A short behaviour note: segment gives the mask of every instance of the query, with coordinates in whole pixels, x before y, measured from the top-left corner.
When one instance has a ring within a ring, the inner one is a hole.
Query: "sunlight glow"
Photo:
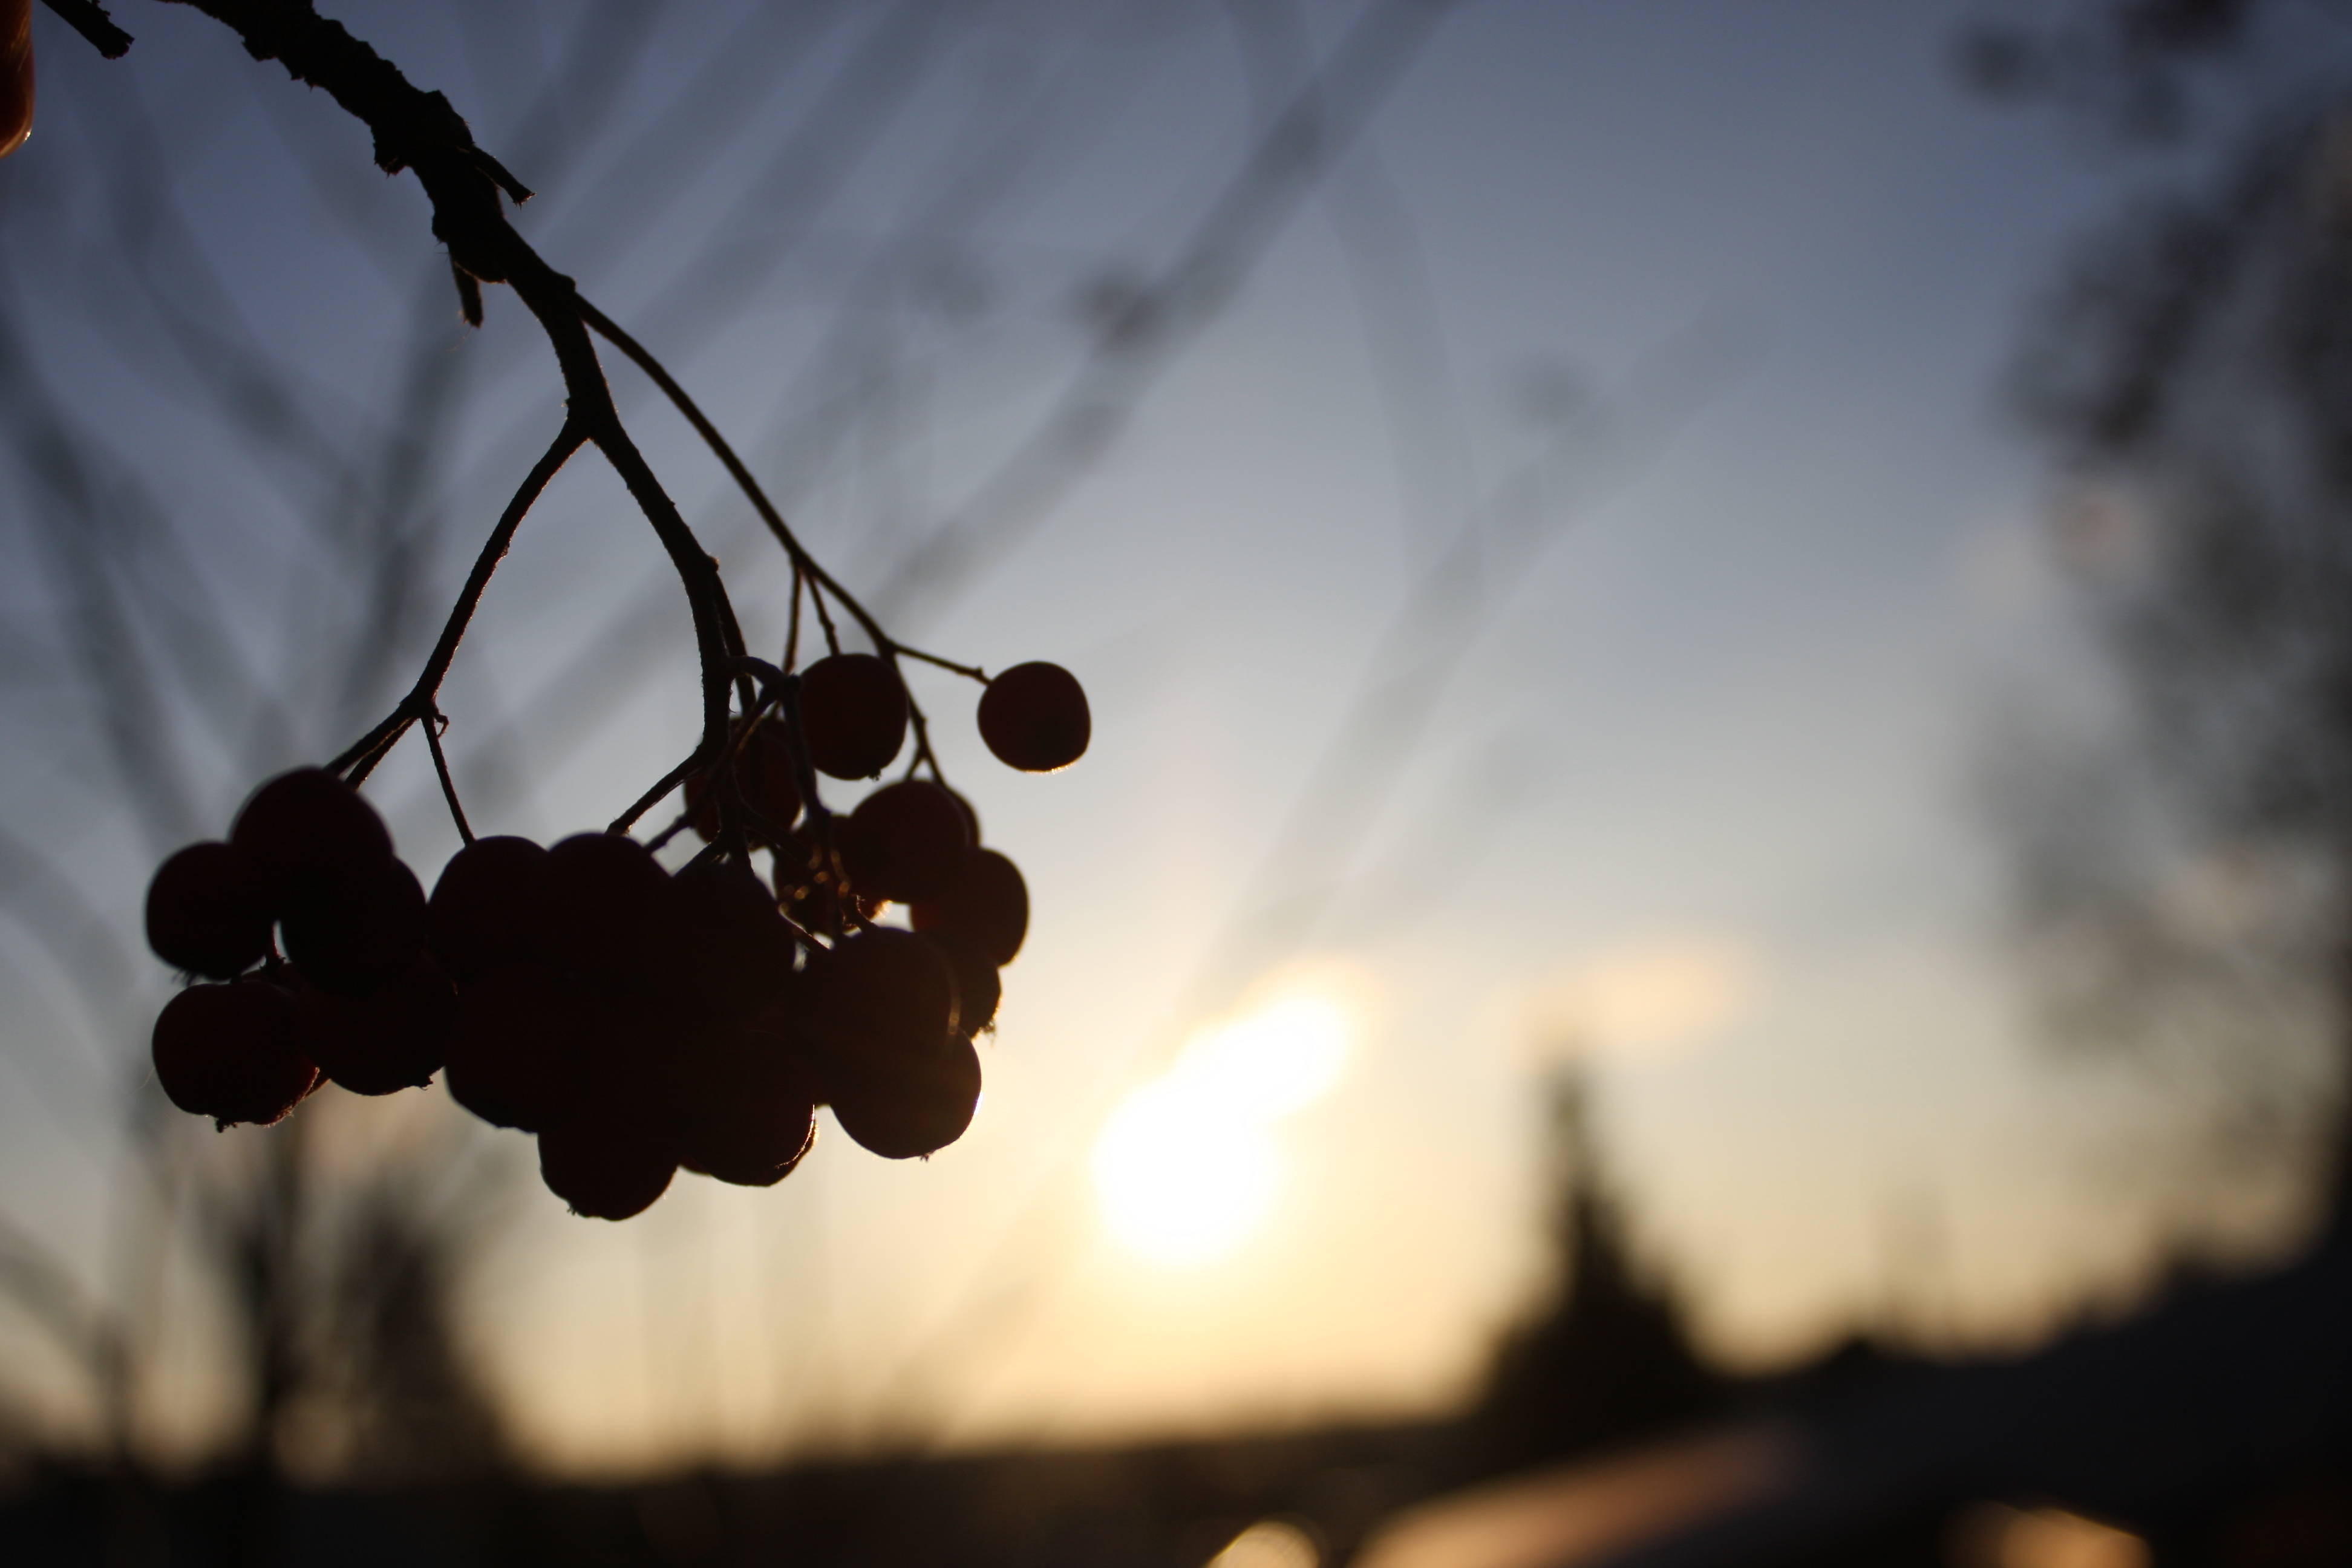
[[[1271,1210],[1282,1173],[1273,1124],[1323,1098],[1338,1082],[1355,1028],[1349,1011],[1336,997],[1317,989],[1288,992],[1240,1017],[1204,1028],[1191,1038],[1168,1074],[1132,1091],[1107,1121],[1096,1145],[1093,1170],[1105,1220],[1115,1238],[1146,1258],[1166,1264],[1202,1263],[1228,1252],[1259,1226]]]

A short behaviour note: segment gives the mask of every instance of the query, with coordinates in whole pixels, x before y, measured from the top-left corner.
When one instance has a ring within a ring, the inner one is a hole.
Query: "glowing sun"
[[[1287,993],[1255,1011],[1194,1034],[1168,1074],[1132,1091],[1106,1123],[1096,1145],[1092,1171],[1108,1230],[1121,1244],[1148,1258],[1168,1264],[1199,1263],[1227,1253],[1255,1229],[1270,1211],[1282,1176],[1274,1123],[1320,1099],[1337,1082],[1353,1032],[1349,1012],[1337,998],[1318,990]]]

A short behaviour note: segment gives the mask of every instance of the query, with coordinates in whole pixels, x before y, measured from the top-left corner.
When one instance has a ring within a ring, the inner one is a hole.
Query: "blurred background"
[[[1986,1364],[2129,1319],[2182,1279],[2259,1279],[2334,1233],[2352,675],[2335,522],[2352,479],[2345,151],[2352,17],[2321,0],[1569,5],[1548,0],[544,0],[330,6],[537,191],[518,227],[687,384],[831,568],[905,640],[964,662],[1066,664],[1092,696],[1094,749],[1065,774],[1013,775],[977,744],[967,682],[915,672],[948,771],[1034,894],[971,1134],[927,1163],[887,1163],[834,1134],[777,1190],[688,1181],[625,1226],[578,1220],[539,1184],[529,1142],[457,1113],[439,1089],[371,1101],[329,1090],[280,1127],[215,1134],[155,1089],[146,1032],[174,983],[139,936],[147,875],[277,771],[336,753],[406,690],[481,537],[562,416],[544,338],[502,289],[467,331],[415,181],[377,173],[362,127],[191,7],[121,0],[135,47],[111,63],[38,10],[39,118],[0,194],[0,1518],[64,1560],[754,1562],[781,1530],[814,1562],[1339,1563],[1393,1510],[1449,1487],[1706,1418],[1856,1363]],[[477,829],[551,838],[604,824],[691,747],[698,710],[684,597],[608,468],[575,460],[526,521],[443,691],[452,765]],[[782,649],[790,569],[689,431],[615,354],[622,410],[724,573],[754,648]],[[413,739],[369,787],[427,882],[458,841]],[[1986,1526],[1917,1560],[2049,1565]],[[913,1516],[964,1521],[961,1548],[924,1543]]]

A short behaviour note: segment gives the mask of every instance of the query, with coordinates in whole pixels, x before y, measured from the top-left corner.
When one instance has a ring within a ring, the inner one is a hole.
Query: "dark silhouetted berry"
[[[790,747],[781,719],[763,722],[742,744],[734,764],[739,791],[747,805],[774,826],[790,829],[803,808]],[[686,784],[685,798],[695,831],[707,841],[716,837],[720,826],[720,812],[708,775],[696,775]],[[755,831],[750,837],[755,847],[768,841]]]
[[[792,976],[796,945],[771,892],[746,865],[712,861],[691,868],[668,882],[647,930],[647,969],[657,984],[726,1018],[740,1018],[755,1011]]]
[[[544,1184],[579,1215],[618,1221],[643,1212],[663,1194],[676,1173],[676,1160],[669,1151],[615,1108],[593,1103],[572,1119],[538,1134],[541,1168]]]
[[[583,833],[553,845],[537,868],[528,897],[534,956],[560,967],[602,977],[625,973],[640,962],[646,931],[667,887],[667,875],[643,845],[619,835]]]
[[[922,1055],[890,1055],[863,1062],[857,1070],[832,1081],[831,1104],[836,1120],[848,1137],[871,1152],[891,1160],[926,1156],[961,1138],[972,1120],[982,1091],[981,1068],[976,1050],[968,1037],[950,1035],[938,1048]]]
[[[978,725],[984,742],[1000,761],[1023,771],[1050,772],[1071,764],[1086,752],[1090,740],[1090,710],[1082,687],[1066,669],[1047,662],[1030,662],[1005,670],[990,681],[978,704]]]
[[[771,1186],[790,1173],[813,1143],[818,1088],[812,1068],[783,1036],[745,1029],[731,1031],[701,1058],[693,1091],[672,1123],[681,1164],[730,1184]]]
[[[184,1110],[214,1118],[218,1124],[272,1123],[283,1118],[315,1086],[319,1069],[299,1045],[294,994],[268,981],[250,979],[224,984],[198,984],[183,991],[161,1012],[152,1033],[152,1056],[160,1084],[173,1102]]]
[[[214,979],[226,979],[259,962],[268,952],[271,918],[258,887],[234,849],[224,842],[205,842],[189,846],[166,859],[151,883],[145,905],[146,934],[152,949],[173,967]]]
[[[959,1030],[968,1035],[977,1035],[993,1024],[1001,998],[1001,980],[994,963],[971,941],[950,931],[935,930],[920,932],[924,939],[936,943],[948,960],[957,985]]]
[[[904,902],[938,897],[951,885],[966,852],[971,847],[966,816],[950,792],[930,780],[910,779],[882,786],[860,803],[845,824],[838,824],[840,850],[852,887],[859,892]]]
[[[466,985],[489,969],[524,957],[529,949],[529,890],[534,871],[548,851],[529,839],[510,836],[481,838],[459,850],[444,868],[427,907],[427,943],[436,959],[456,983]]]
[[[574,984],[546,966],[516,963],[488,972],[459,994],[447,1055],[446,1079],[452,1097],[472,1113],[495,1125],[536,1131],[562,1121],[579,1100],[581,1061],[595,1016]]]
[[[957,805],[966,821],[968,843],[977,846],[984,841],[976,810],[966,797],[960,793],[950,789],[947,792]]]
[[[1022,874],[1011,860],[993,849],[975,848],[963,857],[951,882],[938,900],[915,903],[908,913],[916,931],[947,931],[967,939],[1000,968],[1016,956],[1024,940],[1029,912],[1028,893]]]
[[[311,898],[347,886],[371,886],[392,859],[392,841],[379,816],[354,790],[323,769],[305,768],[282,774],[261,786],[239,812],[230,837],[271,912],[281,916]]]
[[[326,990],[363,993],[407,973],[425,944],[427,903],[418,879],[404,863],[394,860],[367,882],[342,881],[314,890],[280,917],[287,954],[310,982]]]
[[[814,954],[797,984],[807,1042],[818,1056],[829,1084],[835,1063],[853,1063],[875,1054],[926,1054],[958,1028],[958,1001],[952,968],[938,945],[913,932],[875,927],[848,937],[823,954]]]
[[[606,1104],[626,1107],[656,1127],[666,1126],[699,1080],[698,1065],[730,1025],[709,1010],[646,989],[607,990],[596,995],[582,1062],[587,1093]]]
[[[837,654],[815,661],[802,673],[798,706],[812,763],[816,769],[838,779],[874,777],[896,757],[904,742],[908,718],[908,698],[896,668],[888,660],[870,654]]]
[[[297,1019],[303,1047],[330,1079],[356,1094],[381,1095],[427,1085],[446,1061],[454,1029],[457,1003],[455,987],[433,959],[419,952],[406,973],[363,994],[352,994],[311,987],[298,994]]]

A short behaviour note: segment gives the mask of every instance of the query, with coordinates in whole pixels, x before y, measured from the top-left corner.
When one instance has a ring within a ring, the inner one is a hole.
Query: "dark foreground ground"
[[[1458,1423],[1348,1428],[1117,1447],[804,1464],[764,1473],[693,1472],[614,1487],[561,1486],[512,1473],[442,1486],[300,1491],[235,1476],[170,1487],[56,1467],[22,1467],[0,1497],[0,1568],[271,1568],[566,1564],[568,1568],[1201,1568],[1252,1523],[1281,1519],[1311,1539],[1220,1568],[1339,1568],[1370,1532],[1425,1499],[1419,1547],[1402,1523],[1371,1552],[1387,1568],[2340,1568],[2352,1563],[2352,1223],[2273,1272],[2225,1280],[2186,1278],[2130,1319],[2085,1328],[2018,1357],[1933,1364],[1858,1347],[1779,1380],[1735,1384],[1697,1372],[1667,1320],[1587,1258],[1568,1310],[1506,1351],[1485,1400]],[[2136,1538],[2123,1557],[1977,1550],[1954,1530],[1988,1506],[2066,1513]],[[1687,1463],[1742,1432],[1761,1434],[1772,1462],[1739,1484],[1685,1484],[1717,1472]],[[1662,1503],[1655,1477],[1671,1472],[1683,1489]]]
[[[919,1568],[1198,1568],[1248,1524],[1276,1516],[1305,1526],[1337,1562],[1377,1517],[1430,1489],[1448,1448],[1449,1428],[1413,1425],[1129,1447],[806,1465],[762,1474],[693,1473],[624,1487],[559,1486],[512,1479],[394,1490],[268,1491],[230,1480],[143,1489],[89,1472],[33,1472],[0,1501],[0,1563],[14,1568],[121,1564],[141,1568],[287,1568],[565,1564],[565,1568],[731,1568],[746,1564]]]

